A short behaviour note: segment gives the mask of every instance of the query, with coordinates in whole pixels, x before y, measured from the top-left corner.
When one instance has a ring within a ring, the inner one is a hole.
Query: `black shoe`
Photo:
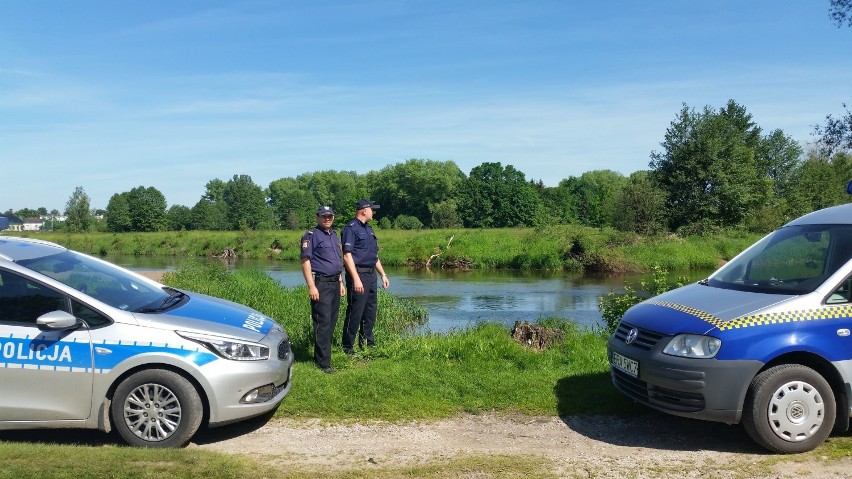
[[[351,349],[344,349],[344,352],[346,355],[353,356],[355,355],[355,351]]]
[[[322,371],[327,374],[332,374],[336,373],[336,371],[335,369],[331,367],[326,367],[328,368],[322,368]]]

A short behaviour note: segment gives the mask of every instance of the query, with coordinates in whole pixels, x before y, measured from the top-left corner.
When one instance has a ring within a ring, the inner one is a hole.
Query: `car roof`
[[[67,251],[67,249],[57,244],[37,239],[16,237],[0,236],[0,258],[10,261],[16,261],[43,257]]]
[[[848,203],[823,209],[807,214],[788,223],[784,226],[819,224],[852,224],[852,203]]]

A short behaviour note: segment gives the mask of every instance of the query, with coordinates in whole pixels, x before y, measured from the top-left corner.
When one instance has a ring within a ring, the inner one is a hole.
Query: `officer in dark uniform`
[[[335,213],[330,206],[322,206],[317,211],[317,226],[307,231],[301,239],[301,262],[303,274],[308,288],[311,302],[311,313],[315,338],[314,353],[314,363],[326,373],[333,373],[331,366],[331,342],[338,316],[341,296],[346,294],[341,277],[343,266],[341,243],[332,227]]]
[[[341,231],[341,239],[343,243],[343,257],[346,273],[347,304],[342,337],[342,347],[345,353],[354,354],[355,337],[357,333],[359,346],[371,347],[375,345],[373,330],[376,321],[377,305],[377,277],[381,278],[383,288],[389,288],[389,281],[379,260],[377,240],[373,228],[368,224],[373,218],[374,210],[381,208],[367,199],[361,199],[356,204],[356,216]]]

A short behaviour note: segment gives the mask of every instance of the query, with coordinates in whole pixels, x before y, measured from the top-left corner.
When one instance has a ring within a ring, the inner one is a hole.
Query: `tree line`
[[[574,224],[650,234],[667,232],[700,233],[716,228],[741,227],[754,232],[766,232],[806,212],[850,201],[844,186],[852,177],[852,112],[838,119],[827,115],[825,124],[815,126],[816,142],[807,150],[780,129],[764,133],[744,107],[731,100],[724,107],[696,109],[684,104],[666,131],[659,150],[651,152],[648,168],[626,175],[608,170],[595,170],[561,180],[556,186],[545,186],[542,181],[528,180],[517,167],[486,161],[464,174],[454,162],[412,159],[361,175],[352,171],[318,171],[272,181],[266,188],[256,184],[249,175],[235,175],[226,181],[214,178],[205,185],[205,192],[194,206],[174,205],[169,207],[163,194],[151,185],[112,195],[105,210],[92,211],[85,190],[78,186],[66,204],[66,221],[56,227],[70,231],[136,232],[182,230],[300,229],[313,226],[317,205],[330,205],[344,218],[350,215],[358,198],[369,198],[382,205],[376,226],[384,229],[533,227],[551,224]]]

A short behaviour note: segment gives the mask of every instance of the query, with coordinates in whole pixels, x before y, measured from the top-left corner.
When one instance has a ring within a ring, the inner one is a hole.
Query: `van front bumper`
[[[634,326],[620,325],[619,330],[610,337],[608,344],[608,356],[613,384],[620,391],[637,402],[670,414],[698,419],[734,424],[740,422],[745,396],[752,379],[764,365],[761,361],[747,360],[727,360],[684,358],[663,354],[662,351],[672,337],[638,329],[641,340],[626,344],[624,328],[629,331]],[[636,371],[624,365],[638,366]]]

